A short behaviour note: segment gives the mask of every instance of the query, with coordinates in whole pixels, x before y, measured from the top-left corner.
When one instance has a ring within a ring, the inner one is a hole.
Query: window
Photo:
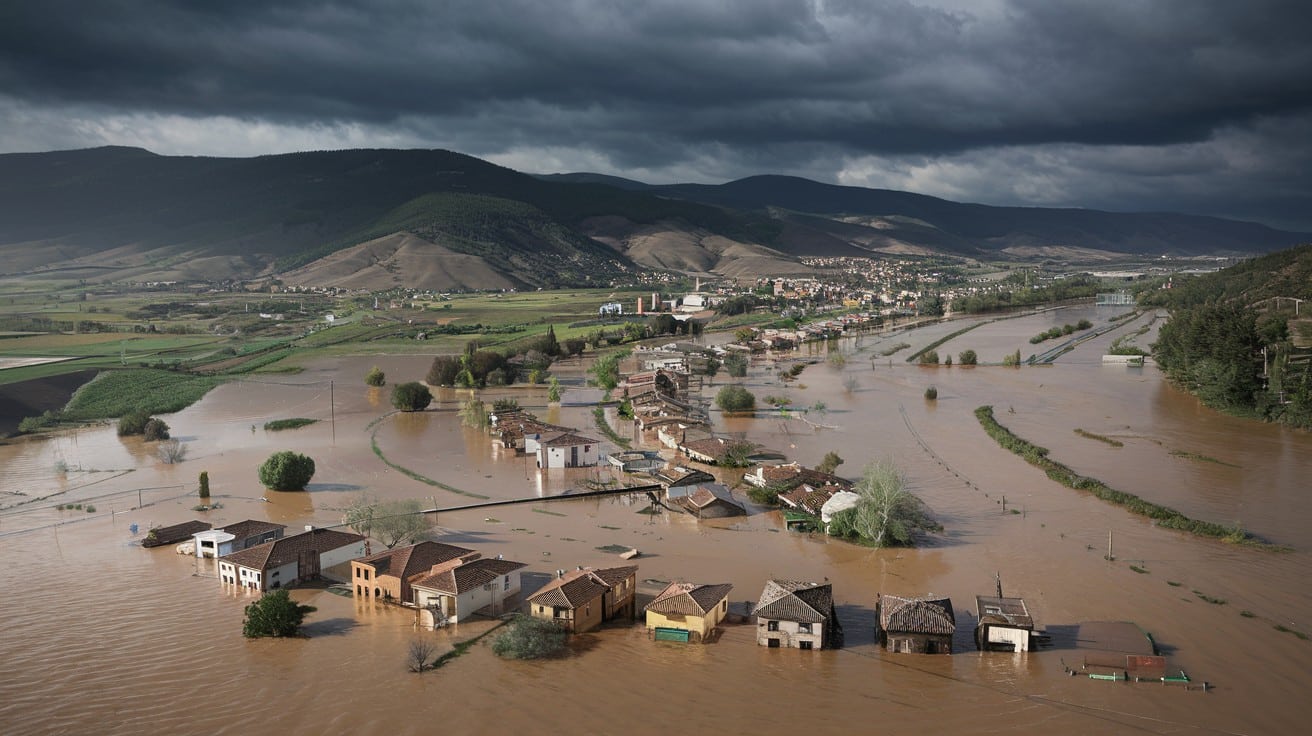
[[[799,633],[811,633],[811,623],[798,623],[798,629]]]
[[[504,577],[504,586],[503,590],[508,592],[511,588],[511,579],[509,575]]]
[[[767,631],[778,631],[778,621],[774,620],[769,620],[767,626]]]
[[[813,650],[812,641],[808,640],[804,640],[799,642],[799,648],[803,650]]]

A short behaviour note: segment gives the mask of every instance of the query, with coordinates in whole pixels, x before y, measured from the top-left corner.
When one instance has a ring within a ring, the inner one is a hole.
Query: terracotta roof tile
[[[433,573],[411,583],[412,587],[428,589],[456,595],[485,585],[526,566],[526,563],[494,558],[480,558],[465,562],[460,559],[454,559],[435,567]]]
[[[833,613],[832,585],[805,582],[772,580],[767,582],[754,613],[761,618],[794,621],[806,623],[821,623],[827,621]]]
[[[365,539],[362,535],[327,529],[314,529],[303,533],[271,541],[229,554],[219,559],[252,569],[261,570],[295,562],[301,552],[313,550],[321,553],[338,549]]]
[[[430,541],[425,541],[410,546],[381,551],[357,561],[371,566],[377,575],[385,574],[404,579],[423,572],[436,565],[470,554],[473,550],[453,545]]]
[[[729,584],[700,584],[675,582],[670,584],[647,605],[644,610],[651,611],[656,613],[703,616],[726,598],[733,586]]]
[[[950,599],[929,599],[907,598],[890,595],[882,595],[879,601],[879,611],[880,627],[886,631],[905,633],[952,635],[955,631],[955,619]]]

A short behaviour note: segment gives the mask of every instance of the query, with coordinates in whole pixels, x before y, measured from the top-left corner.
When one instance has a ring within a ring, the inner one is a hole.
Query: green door
[[[683,643],[688,643],[690,639],[690,632],[686,630],[662,627],[656,627],[654,637],[656,641],[671,641]]]

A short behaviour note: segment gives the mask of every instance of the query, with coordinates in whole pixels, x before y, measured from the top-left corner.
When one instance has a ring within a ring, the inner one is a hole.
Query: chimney
[[[307,532],[312,532],[310,531],[316,530],[315,529],[314,525],[308,524],[304,526],[304,530]]]
[[[564,569],[558,569],[556,572],[558,578],[563,578],[565,571]]]

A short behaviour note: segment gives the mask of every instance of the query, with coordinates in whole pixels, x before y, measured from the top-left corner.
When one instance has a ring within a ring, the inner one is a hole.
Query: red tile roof
[[[432,573],[411,583],[412,587],[456,595],[485,585],[526,566],[526,563],[494,558],[480,558],[465,562],[460,559],[454,559],[433,568]]]
[[[226,555],[221,560],[252,569],[263,570],[295,562],[300,553],[311,550],[321,553],[332,551],[365,540],[362,535],[327,529],[315,529],[299,534],[264,543]]]
[[[882,629],[889,632],[946,635],[952,635],[955,631],[955,619],[950,599],[929,599],[907,598],[890,595],[882,595],[879,600],[879,624]]]
[[[372,567],[376,575],[389,575],[404,579],[423,572],[436,565],[470,554],[474,550],[432,541],[425,541],[410,546],[382,551],[360,559],[358,562]]]
[[[670,584],[647,605],[644,610],[665,614],[691,615],[704,616],[727,597],[733,586],[729,584],[700,584],[675,582]]]

